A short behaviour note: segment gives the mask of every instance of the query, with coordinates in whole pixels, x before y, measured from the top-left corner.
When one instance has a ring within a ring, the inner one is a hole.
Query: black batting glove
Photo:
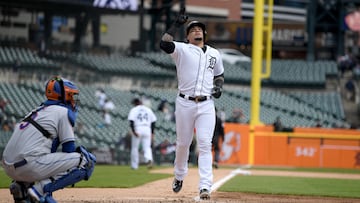
[[[220,98],[220,97],[222,93],[222,88],[221,88],[217,86],[215,86],[214,88],[213,86],[212,92],[212,96],[216,98]]]
[[[179,28],[180,27],[184,25],[188,20],[188,16],[186,15],[185,14],[185,8],[182,8],[179,13],[175,22],[174,23],[175,27]]]
[[[185,8],[184,8],[182,9],[181,9],[176,19],[170,27],[166,32],[168,34],[173,37],[174,35],[175,37],[175,34],[178,28],[182,27],[187,21],[189,16],[185,15]],[[164,40],[167,41],[172,41],[172,39],[170,40]]]

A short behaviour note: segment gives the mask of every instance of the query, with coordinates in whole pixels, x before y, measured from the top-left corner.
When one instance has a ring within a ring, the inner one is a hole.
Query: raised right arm
[[[185,8],[183,8],[179,13],[179,14],[176,20],[165,33],[164,33],[160,42],[160,48],[164,51],[169,54],[173,53],[175,48],[175,44],[173,42],[174,36],[176,33],[177,29],[184,25],[187,22],[188,16],[185,15]]]

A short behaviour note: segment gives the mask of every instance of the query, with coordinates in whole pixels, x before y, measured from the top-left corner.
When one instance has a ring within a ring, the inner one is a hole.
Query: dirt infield
[[[197,187],[198,179],[198,174],[197,169],[190,169],[188,175],[184,181],[183,190],[177,194],[173,193],[171,189],[172,178],[165,179],[152,182],[136,188],[127,189],[111,188],[66,188],[54,193],[55,199],[60,203],[133,203],[137,202],[152,203],[183,203],[198,202],[198,191]],[[338,203],[351,203],[360,202],[360,199],[347,199],[324,197],[292,196],[276,195],[268,195],[245,193],[233,193],[213,191],[211,197],[211,201],[202,201],[200,202],[223,203],[243,202],[250,203],[271,203],[275,202],[286,203],[311,203],[315,202]],[[360,179],[360,175],[354,174],[318,173],[300,172],[249,170],[252,175],[265,175],[286,176],[328,178],[355,179]],[[230,169],[219,169],[214,171],[214,183],[217,183],[232,172]],[[0,203],[7,203],[12,202],[12,197],[7,189],[0,189]],[[172,169],[167,169],[155,170],[151,172],[158,173],[172,173]]]

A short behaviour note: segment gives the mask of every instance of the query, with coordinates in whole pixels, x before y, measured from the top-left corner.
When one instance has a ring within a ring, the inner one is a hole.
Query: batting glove
[[[185,15],[185,8],[182,8],[179,13],[175,22],[175,26],[178,27],[180,27],[186,23],[188,19],[188,17],[189,16]]]
[[[220,98],[220,97],[222,93],[222,88],[221,88],[217,86],[215,86],[214,88],[213,86],[212,92],[212,96],[216,98]]]

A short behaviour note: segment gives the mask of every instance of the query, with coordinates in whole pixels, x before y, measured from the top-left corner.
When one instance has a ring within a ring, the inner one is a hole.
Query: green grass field
[[[317,178],[282,177],[272,176],[248,176],[238,175],[226,183],[217,190],[224,192],[244,192],[264,194],[291,195],[318,196],[349,198],[360,198],[360,180],[339,179]],[[109,188],[129,188],[138,186],[148,182],[173,176],[170,174],[165,174],[149,173],[149,170],[143,166],[138,169],[140,170],[131,170],[129,166],[119,166],[97,165],[94,171],[93,175],[89,181],[82,181],[76,184],[76,187]],[[360,174],[360,170],[340,169],[310,169],[266,168],[255,168],[257,169],[266,170],[268,169],[275,170],[319,172],[330,172],[354,174]],[[0,167],[0,188],[7,188],[11,180],[5,175],[4,171]]]
[[[264,176],[237,176],[232,179],[223,185],[219,190],[225,192],[246,192],[266,194],[289,195],[319,196],[337,197],[350,198],[360,198],[360,180],[331,179],[317,178],[308,178],[286,177]]]
[[[78,187],[104,188],[129,188],[134,187],[153,181],[160,179],[166,178],[172,176],[169,174],[157,174],[149,173],[149,170],[145,167],[141,167],[137,170],[133,170],[128,166],[101,165],[97,165],[89,181],[81,181],[75,185]],[[7,177],[2,168],[0,168],[0,188],[7,188],[12,180]]]

